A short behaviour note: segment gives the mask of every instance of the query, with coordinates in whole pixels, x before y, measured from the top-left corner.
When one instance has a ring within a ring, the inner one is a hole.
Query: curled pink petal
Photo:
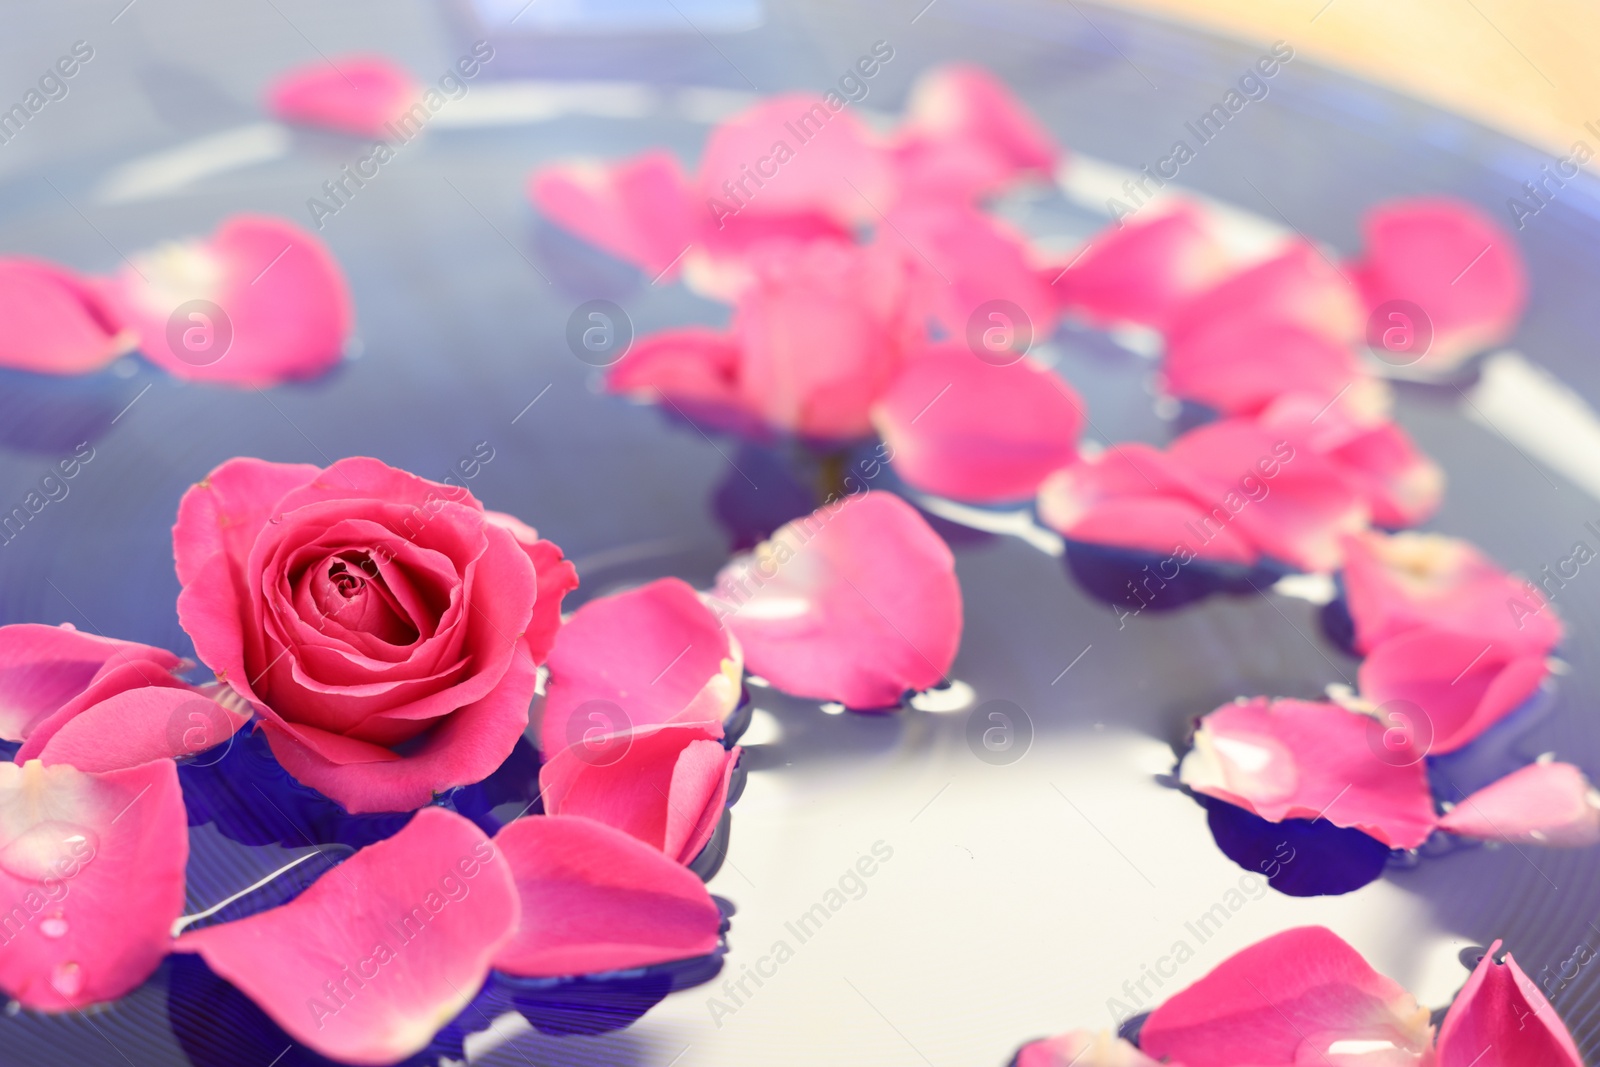
[[[685,722],[715,728],[708,736],[720,738],[722,722],[739,702],[743,655],[737,642],[687,584],[676,578],[664,578],[635,589],[594,600],[580,607],[558,632],[551,652],[539,748],[549,760],[569,746],[638,726]]]
[[[925,72],[914,85],[907,106],[906,120],[895,137],[894,156],[901,183],[917,192],[947,198],[973,198],[997,192],[1023,177],[1051,178],[1062,154],[1060,147],[1008,88],[989,71],[971,64],[950,64]]]
[[[243,214],[230,217],[208,239],[168,245],[136,256],[114,283],[116,304],[138,334],[140,350],[155,363],[181,378],[259,386],[320,375],[339,363],[354,320],[346,278],[326,245],[315,235],[284,220],[267,216]]]
[[[1013,1067],[1163,1067],[1158,1062],[1144,1055],[1134,1046],[1110,1033],[1078,1030],[1028,1043],[1017,1054]],[[1167,1067],[1182,1067],[1171,1063]]]
[[[573,816],[537,816],[514,820],[494,838],[513,871],[521,904],[521,920],[513,938],[495,955],[494,967],[509,974],[528,977],[559,977],[646,966],[705,955],[716,949],[722,917],[702,882],[692,872],[624,832],[590,819]]]
[[[787,93],[770,96],[717,126],[706,140],[695,181],[714,229],[750,218],[815,215],[847,224],[876,220],[873,204],[886,205],[892,188],[888,158],[870,130],[852,113],[842,95],[830,91],[825,97],[804,93]]]
[[[670,276],[687,247],[701,237],[701,230],[712,224],[703,204],[695,204],[689,182],[675,156],[661,150],[652,150],[612,164],[587,161],[555,164],[536,170],[528,180],[528,193],[535,206],[555,223],[613,255],[636,266],[658,281]]]
[[[1266,319],[1294,323],[1348,345],[1362,338],[1366,317],[1355,288],[1322,253],[1306,241],[1296,241],[1280,254],[1230,276],[1186,302],[1174,315],[1167,331],[1169,345],[1198,343],[1196,335],[1240,318]]]
[[[1347,603],[1353,621],[1356,651],[1367,653],[1389,638],[1419,627],[1444,628],[1479,637],[1502,647],[1545,653],[1559,644],[1565,632],[1559,616],[1541,587],[1507,573],[1468,542],[1436,534],[1364,532],[1346,540],[1343,578]],[[1546,569],[1545,582],[1560,581]]]
[[[390,59],[376,55],[350,55],[311,62],[282,73],[270,84],[265,95],[269,112],[282,121],[326,128],[363,137],[405,139],[389,129],[390,122],[402,122],[409,109],[425,122],[430,112],[413,77]]]
[[[1436,1067],[1470,1067],[1492,1063],[1498,1067],[1583,1067],[1584,1061],[1566,1027],[1551,1004],[1507,952],[1502,963],[1494,960],[1502,942],[1495,940],[1455,999],[1440,1027]]]
[[[136,338],[95,283],[53,263],[22,257],[0,258],[0,318],[7,326],[0,338],[0,367],[52,374],[76,374],[96,371],[135,346]]]
[[[1389,202],[1369,212],[1362,226],[1367,247],[1352,271],[1370,313],[1381,317],[1392,302],[1403,302],[1422,312],[1432,335],[1431,345],[1417,363],[1422,370],[1446,371],[1471,354],[1507,340],[1517,325],[1528,297],[1526,269],[1513,235],[1471,204],[1447,198],[1420,198]]]
[[[680,863],[690,863],[707,844],[721,818],[739,749],[726,750],[720,742],[721,725],[690,722],[636,727],[608,735],[600,746],[578,742],[557,752],[540,770],[540,787],[547,814],[584,816],[623,830]]]
[[[1471,741],[1532,697],[1549,671],[1545,654],[1501,646],[1476,636],[1426,628],[1407,631],[1374,647],[1359,668],[1358,682],[1361,695],[1379,707],[1397,701],[1410,713],[1414,707],[1429,725],[1433,740],[1430,751],[1437,754],[1452,752]]]
[[[1058,375],[1023,362],[991,366],[965,348],[941,347],[909,359],[874,410],[874,424],[893,452],[894,469],[914,488],[960,500],[987,502],[1023,500],[1035,495],[1046,475],[1075,461],[1082,420],[1082,401]]]
[[[362,849],[288,904],[238,920],[183,934],[176,950],[200,954],[211,969],[244,992],[299,1043],[342,1062],[365,1065],[392,1064],[426,1047],[437,1031],[465,1008],[487,978],[490,963],[516,930],[521,908],[507,857],[472,822],[442,808],[421,809],[397,835]]]
[[[1341,563],[1343,536],[1366,527],[1370,510],[1339,469],[1327,459],[1250,420],[1232,419],[1202,426],[1178,438],[1168,450],[1172,468],[1218,523],[1232,523],[1240,534],[1268,556],[1307,571],[1326,573]]]
[[[923,690],[941,681],[953,661],[962,632],[961,595],[951,551],[915,509],[890,493],[871,491],[841,499],[783,527],[751,554],[735,558],[720,572],[712,606],[742,645],[749,668],[786,692],[863,709],[894,707],[908,690]]]
[[[1560,847],[1586,847],[1600,842],[1600,795],[1581,770],[1570,764],[1543,760],[1517,770],[1465,798],[1440,819],[1440,828],[1464,836],[1518,844],[1533,844]]]
[[[1042,521],[1070,540],[1229,563],[1252,564],[1261,552],[1232,527],[1225,507],[1220,517],[1209,512],[1199,498],[1190,493],[1164,453],[1147,445],[1131,443],[1116,446],[1055,472],[1041,485],[1037,506]]]
[[[228,740],[249,718],[249,712],[226,706],[211,694],[186,684],[150,660],[109,662],[85,690],[42,721],[32,731],[16,755],[18,763],[37,758],[47,765],[66,763],[86,772],[105,772],[137,766],[157,760],[190,756]]]
[[[1071,256],[1054,284],[1067,308],[1083,315],[1096,325],[1137,324],[1163,331],[1178,308],[1222,279],[1230,268],[1229,258],[1198,207],[1185,202],[1170,212],[1107,226]],[[1168,374],[1172,373],[1169,353]]]
[[[1386,528],[1401,528],[1423,522],[1435,512],[1443,499],[1445,478],[1441,468],[1418,449],[1404,429],[1383,416],[1388,403],[1386,387],[1374,380],[1352,379],[1333,402],[1325,402],[1320,394],[1300,393],[1280,396],[1259,417],[1260,426],[1279,432],[1330,461],[1370,509],[1373,522]]]
[[[1303,393],[1319,398],[1319,406],[1333,400],[1364,372],[1354,350],[1339,341],[1294,322],[1241,316],[1220,321],[1206,329],[1188,331],[1170,344],[1163,367],[1167,389],[1176,396],[1201,403],[1224,414],[1256,414],[1284,393]]]
[[[0,987],[29,1009],[59,1013],[114,999],[131,991],[149,976],[169,950],[172,925],[183,909],[188,840],[185,811],[174,763],[162,760],[127,769],[93,775],[65,765],[47,767],[37,761],[0,764],[0,892],[7,904],[0,948]]]
[[[1336,826],[1358,829],[1394,848],[1414,848],[1426,840],[1436,823],[1422,752],[1386,746],[1385,725],[1373,718],[1331,704],[1260,698],[1226,705],[1205,716],[1194,734],[1193,747],[1180,764],[1180,781],[1197,792],[1221,799],[1276,823],[1289,818],[1323,819]]]
[[[132,665],[142,668],[151,679],[165,679],[181,664],[177,655],[152,646],[84,633],[68,625],[15,624],[0,627],[0,740],[25,741],[36,727],[83,694],[107,668]]]
[[[1228,958],[1204,977],[1165,1002],[1150,1015],[1140,1032],[1140,1048],[1150,1056],[1178,1061],[1189,1067],[1307,1067],[1314,1063],[1332,1067],[1430,1067],[1432,1030],[1428,1011],[1397,983],[1372,969],[1354,949],[1325,927],[1297,927],[1263,940]]]

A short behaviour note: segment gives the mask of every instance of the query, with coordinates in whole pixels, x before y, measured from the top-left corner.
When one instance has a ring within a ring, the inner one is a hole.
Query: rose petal
[[[1167,388],[1176,396],[1200,402],[1224,414],[1256,414],[1284,393],[1304,393],[1317,397],[1326,405],[1365,373],[1358,358],[1349,346],[1297,323],[1247,316],[1221,320],[1205,329],[1191,330],[1169,346],[1163,367]]]
[[[776,429],[816,438],[835,439],[864,436],[871,432],[869,409],[887,387],[909,351],[921,344],[923,329],[912,313],[913,271],[904,252],[881,242],[863,246],[819,241],[800,248],[753,258],[754,281],[734,311],[733,330],[740,356],[738,387],[743,403]]]
[[[1498,646],[1475,636],[1425,628],[1407,631],[1374,647],[1359,668],[1358,682],[1361,695],[1380,707],[1393,701],[1416,707],[1430,725],[1433,741],[1430,751],[1439,755],[1461,748],[1524,703],[1537,689],[1549,670],[1545,655]]]
[[[721,816],[739,749],[726,750],[720,742],[721,724],[675,723],[636,727],[610,736],[602,748],[578,743],[559,750],[540,770],[540,786],[547,814],[584,816],[625,831],[680,863],[690,863],[709,840]]]
[[[58,1013],[121,997],[144,981],[168,952],[171,926],[183,909],[188,839],[184,805],[174,763],[163,760],[104,774],[89,774],[66,765],[0,763],[0,890],[6,903],[4,951],[0,951],[0,986],[29,1009]]]
[[[1366,527],[1369,516],[1367,506],[1331,462],[1248,420],[1232,419],[1203,426],[1179,437],[1167,451],[1171,467],[1219,524],[1233,523],[1241,535],[1259,547],[1263,554],[1308,571],[1331,571],[1341,562],[1343,535]]]
[[[961,633],[961,596],[950,549],[912,507],[889,493],[868,491],[786,524],[750,555],[736,558],[719,573],[715,608],[744,648],[748,667],[788,693],[866,709],[896,706],[907,690],[923,690],[942,680],[954,659]]]
[[[706,139],[695,181],[713,216],[713,226],[756,217],[817,214],[846,224],[877,219],[871,204],[887,204],[891,188],[888,160],[872,133],[851,111],[830,107],[824,98],[805,93],[783,93],[766,98],[718,125]],[[774,174],[765,174],[761,160],[770,160]]]
[[[919,304],[947,336],[966,337],[975,319],[985,332],[997,327],[1001,334],[992,337],[1004,359],[1014,350],[1019,359],[1032,345],[1051,336],[1056,330],[1058,297],[1032,259],[1026,238],[1007,223],[973,206],[942,199],[909,199],[888,210],[877,240],[895,242],[914,250],[915,257],[908,261],[919,277]]]
[[[1225,249],[1212,232],[1201,209],[1185,201],[1166,213],[1110,224],[1067,259],[1067,265],[1054,283],[1065,306],[1100,326],[1134,323],[1163,331],[1178,308],[1224,278],[1231,265]]]
[[[1343,579],[1347,604],[1354,624],[1356,649],[1365,654],[1395,635],[1424,626],[1449,629],[1479,637],[1498,646],[1536,652],[1549,652],[1563,639],[1563,623],[1541,589],[1504,571],[1466,541],[1436,534],[1367,532],[1346,539]]]
[[[1063,153],[1053,139],[1001,81],[984,68],[970,64],[949,64],[924,72],[914,85],[906,106],[906,119],[895,137],[894,160],[901,183],[919,193],[949,199],[969,199],[995,192],[1024,176],[1051,177]]]
[[[1483,212],[1464,202],[1447,198],[1419,198],[1389,202],[1369,212],[1362,223],[1367,248],[1352,270],[1369,312],[1378,313],[1389,301],[1404,300],[1420,308],[1432,329],[1432,344],[1416,365],[1421,370],[1446,371],[1470,354],[1507,340],[1516,327],[1528,298],[1528,283],[1524,263],[1513,236]]]
[[[1436,820],[1421,750],[1411,758],[1405,751],[1382,747],[1386,739],[1383,722],[1331,704],[1259,697],[1247,702],[1224,705],[1201,719],[1190,750],[1180,764],[1179,779],[1194,791],[1220,799],[1274,822],[1292,818],[1323,819],[1336,826],[1358,829],[1394,848],[1413,848],[1428,839]]]
[[[1144,1055],[1134,1046],[1110,1033],[1075,1030],[1050,1038],[1031,1042],[1020,1049],[1011,1067],[1162,1067],[1157,1062]]]
[[[522,907],[521,922],[514,936],[495,956],[496,969],[524,977],[557,977],[647,966],[709,954],[717,945],[722,917],[698,877],[651,847],[612,827],[576,816],[537,816],[514,820],[495,839],[514,872]]]
[[[685,582],[668,577],[625,592],[591,601],[578,609],[557,634],[550,658],[540,739],[541,749],[549,759],[599,727],[606,734],[631,727],[682,721],[716,727],[713,737],[721,737],[721,725],[738,701],[743,655],[730,634]],[[598,710],[602,719],[620,713],[621,721],[601,722],[588,713]],[[605,701],[610,707],[585,708],[593,701]],[[576,712],[580,721],[575,727],[570,721]]]
[[[1507,952],[1499,964],[1493,959],[1502,942],[1495,940],[1453,1002],[1440,1027],[1436,1067],[1471,1067],[1474,1062],[1502,1067],[1582,1067],[1584,1061],[1557,1012]]]
[[[536,664],[543,664],[547,659],[561,624],[561,606],[565,595],[578,587],[579,577],[573,564],[565,559],[560,547],[538,536],[537,531],[514,517],[500,512],[485,510],[486,520],[510,532],[533,564],[537,580],[537,595],[533,614],[524,637],[530,655]]]
[[[465,1008],[487,977],[491,961],[516,930],[520,909],[511,870],[500,850],[469,820],[439,808],[424,808],[395,836],[360,850],[288,904],[235,921],[183,934],[176,950],[198,953],[212,970],[245,992],[296,1041],[345,1063],[392,1064],[426,1047],[436,1032]]]
[[[1283,252],[1229,277],[1185,303],[1174,315],[1167,332],[1169,345],[1190,344],[1195,333],[1241,317],[1294,323],[1342,343],[1353,344],[1362,337],[1366,317],[1355,288],[1316,247],[1303,240],[1291,243]]]
[[[714,427],[754,436],[763,424],[761,409],[748,403],[738,388],[741,354],[737,340],[730,335],[704,328],[689,327],[664,331],[641,339],[605,374],[608,391],[662,403],[685,416]]]
[[[1075,461],[1082,422],[1082,401],[1059,376],[1024,363],[1001,366],[987,364],[963,348],[941,347],[909,359],[873,411],[874,425],[893,451],[893,467],[913,488],[961,500],[988,502],[1023,500],[1034,496],[1046,475]]]
[[[70,627],[33,624],[15,624],[0,627],[0,738],[10,741],[24,741],[38,725],[84,692],[99,673],[109,666],[134,664],[145,665],[151,677],[163,677],[179,666],[181,660],[170,652],[147,645],[84,633]]]
[[[139,255],[116,279],[112,296],[139,336],[139,349],[155,363],[179,377],[248,386],[263,386],[321,375],[339,362],[354,322],[348,283],[330,251],[319,237],[282,219],[242,213],[228,218],[209,239],[165,246]]]
[[[526,191],[535,206],[555,223],[614,256],[636,266],[659,282],[673,275],[685,250],[713,221],[702,206],[694,203],[689,182],[676,158],[666,151],[654,150],[614,163],[582,161],[549,165],[531,174]]]
[[[347,55],[329,59],[322,59],[293,68],[276,77],[265,92],[268,112],[282,121],[325,128],[362,137],[406,139],[388,128],[390,122],[400,122],[412,105],[421,103],[419,87],[410,74],[392,60],[379,55]],[[427,111],[424,107],[422,121],[426,121]],[[402,122],[402,133],[408,129]]]
[[[135,346],[135,338],[93,282],[55,264],[23,257],[0,258],[0,320],[8,325],[0,339],[0,366],[50,374],[76,374],[96,371]]]
[[[1316,1063],[1332,1067],[1424,1067],[1429,1061],[1432,1032],[1428,1013],[1400,985],[1373,970],[1354,949],[1324,927],[1299,927],[1261,941],[1232,956],[1194,984],[1170,998],[1151,1014],[1140,1031],[1140,1048],[1150,1056],[1180,1061],[1188,1067],[1296,1067]]]
[[[1463,836],[1520,844],[1533,844],[1560,847],[1585,847],[1600,842],[1600,796],[1581,770],[1571,764],[1541,761],[1517,770],[1468,796],[1441,818],[1440,828]]]

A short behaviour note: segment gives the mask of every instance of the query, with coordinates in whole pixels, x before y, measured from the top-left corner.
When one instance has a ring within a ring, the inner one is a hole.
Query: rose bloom
[[[488,511],[463,487],[431,482],[369,458],[344,459],[327,468],[240,458],[226,462],[183,496],[174,533],[180,620],[202,661],[255,706],[275,756],[293,776],[355,812],[410,810],[429,803],[436,793],[484,779],[502,763],[526,728],[537,673],[559,626],[560,600],[578,581],[559,549],[510,516]]]

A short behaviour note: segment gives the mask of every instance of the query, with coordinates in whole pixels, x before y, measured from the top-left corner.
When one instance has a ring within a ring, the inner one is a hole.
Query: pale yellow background
[[[1122,0],[1127,6],[1157,12],[1253,41],[1288,40],[1297,53],[1401,89],[1417,97],[1446,106],[1564,156],[1577,138],[1596,141],[1582,126],[1591,120],[1600,128],[1600,0],[1330,0]]]

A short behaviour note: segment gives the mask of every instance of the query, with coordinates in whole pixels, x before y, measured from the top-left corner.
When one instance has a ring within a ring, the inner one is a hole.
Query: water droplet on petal
[[[33,882],[42,882],[51,877],[65,877],[98,848],[98,835],[88,828],[58,820],[46,820],[30,826],[0,848],[0,869],[16,877]]]
[[[41,935],[53,940],[63,938],[68,932],[68,924],[62,913],[58,911],[40,921],[39,927]]]
[[[84,979],[81,967],[75,962],[68,961],[57,965],[52,971],[50,981],[53,988],[64,997],[71,999],[77,997],[84,987]]]
[[[8,1000],[5,1006],[4,1011],[6,1016],[13,1017],[20,1013],[21,1009],[21,1005],[19,1001],[13,1000]]]

